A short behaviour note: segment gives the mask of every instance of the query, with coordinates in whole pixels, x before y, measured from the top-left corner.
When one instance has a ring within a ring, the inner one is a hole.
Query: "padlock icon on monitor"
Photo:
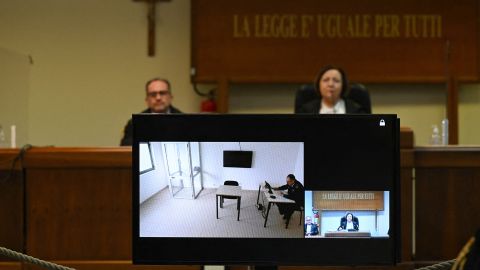
[[[385,126],[385,120],[383,119],[381,119],[379,123],[379,126]]]

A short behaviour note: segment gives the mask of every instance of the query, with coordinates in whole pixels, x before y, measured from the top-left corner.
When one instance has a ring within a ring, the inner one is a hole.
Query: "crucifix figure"
[[[134,0],[132,1],[139,2],[146,2],[148,5],[148,12],[147,16],[148,24],[148,55],[150,56],[154,56],[155,54],[155,7],[157,2],[166,2],[171,0]]]

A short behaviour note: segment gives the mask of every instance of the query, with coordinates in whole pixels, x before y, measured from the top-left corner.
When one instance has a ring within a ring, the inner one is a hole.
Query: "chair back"
[[[312,84],[305,84],[300,86],[300,87],[297,91],[295,97],[295,102],[294,113],[298,113],[301,107],[305,104],[313,100],[320,98],[319,94],[317,92]]]
[[[370,95],[366,87],[362,84],[351,84],[350,90],[347,94],[347,98],[348,98],[358,103],[366,112],[370,114],[371,112],[371,104]]]
[[[237,186],[239,186],[239,183],[237,181],[231,180],[226,180],[225,182],[224,180],[224,185]]]
[[[367,113],[371,113],[371,103],[369,91],[367,89],[364,85],[356,83],[351,83],[349,91],[346,94],[346,98],[350,99],[354,101],[360,105]],[[320,97],[313,84],[305,84],[300,86],[296,93],[295,97],[294,112],[298,113],[303,105],[313,100],[320,98]]]

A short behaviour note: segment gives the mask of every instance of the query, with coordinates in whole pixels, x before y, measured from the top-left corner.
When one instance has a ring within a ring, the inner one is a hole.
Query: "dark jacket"
[[[133,142],[133,130],[132,119],[130,119],[124,128],[124,133],[120,143],[120,146],[131,146]],[[181,111],[176,108],[172,106],[170,106],[170,113],[182,113]],[[142,113],[151,113],[151,109],[147,109],[141,112]]]
[[[299,109],[298,113],[303,113],[318,114],[320,110],[321,106],[321,99],[316,99],[306,103]],[[350,99],[346,98],[344,98],[346,110],[347,115],[348,114],[358,114],[367,113],[366,109],[356,102]]]
[[[304,205],[304,186],[297,180],[295,180],[294,184],[290,187],[288,184],[278,187],[277,190],[288,190],[288,194],[283,197],[285,197],[289,199],[291,199],[295,201],[297,205],[302,206]]]
[[[319,233],[318,229],[318,225],[316,223],[312,223],[309,225],[313,226],[311,228],[311,232],[308,234],[306,230],[307,230],[307,225],[309,224],[306,224],[304,225],[305,235],[318,235]]]
[[[347,219],[346,217],[342,217],[341,220],[340,225],[338,229],[339,230],[345,230],[347,225]],[[360,230],[359,229],[359,222],[357,217],[353,216],[352,218],[353,228],[356,231]]]

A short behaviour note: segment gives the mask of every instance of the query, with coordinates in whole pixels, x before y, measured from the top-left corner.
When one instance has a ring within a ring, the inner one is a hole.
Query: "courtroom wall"
[[[3,128],[5,137],[3,144],[0,140],[0,147],[10,147],[10,129],[11,125],[18,125],[19,128],[27,126],[28,122],[28,101],[29,93],[30,63],[28,56],[15,51],[4,49],[0,47],[0,124]],[[25,129],[16,136],[17,145],[26,143],[28,140],[28,134]]]
[[[173,86],[175,105],[186,112],[198,112],[201,99],[194,94],[190,81],[190,0],[175,0],[157,5],[157,16],[156,33],[157,37],[156,56],[152,58],[147,56],[147,27],[146,20],[147,8],[145,4],[132,1],[103,0],[65,1],[47,0],[43,1],[27,0],[23,1],[0,1],[0,47],[26,56],[31,55],[33,63],[30,67],[27,98],[9,98],[12,106],[27,108],[23,123],[16,128],[28,135],[28,142],[37,145],[78,146],[111,146],[118,145],[123,127],[131,114],[144,109],[144,82],[155,75],[170,78]],[[434,84],[417,85],[395,84],[367,85],[372,93],[373,109],[374,113],[398,113],[402,120],[402,125],[413,127],[417,144],[427,144],[431,124],[440,122],[445,113],[445,86]],[[296,85],[278,85],[272,84],[250,85],[232,85],[230,95],[230,112],[253,113],[291,113],[293,109],[293,98]],[[480,84],[460,85],[459,108],[459,141],[463,144],[480,144],[480,127],[471,124],[480,109]],[[0,115],[9,114],[0,106]],[[204,90],[210,86],[199,86]]]
[[[460,106],[459,107],[459,142],[462,144],[476,145],[480,144],[480,126],[477,124],[479,120],[480,112],[480,84],[465,84],[461,89],[459,97]]]
[[[193,92],[189,79],[190,53],[190,0],[178,0],[157,4],[157,18],[156,31],[157,37],[156,56],[152,58],[147,56],[147,7],[145,3],[131,1],[105,0],[60,1],[54,0],[37,1],[33,0],[24,1],[0,1],[0,47],[26,55],[31,55],[33,62],[29,84],[28,113],[28,126],[18,126],[18,131],[28,130],[29,142],[36,145],[77,146],[111,146],[119,144],[122,129],[132,113],[141,112],[145,107],[144,83],[149,79],[158,76],[168,77],[171,81],[174,94],[174,104],[186,112],[198,112],[199,100]],[[19,100],[9,100],[14,103]]]

